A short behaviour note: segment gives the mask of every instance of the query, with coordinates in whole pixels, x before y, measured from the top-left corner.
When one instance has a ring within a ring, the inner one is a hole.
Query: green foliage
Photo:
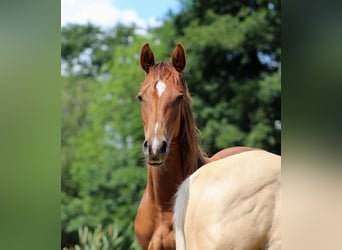
[[[281,82],[280,59],[280,2],[259,0],[243,3],[239,1],[223,1],[183,0],[181,14],[170,14],[161,27],[150,30],[147,36],[138,36],[135,26],[126,27],[121,25],[105,31],[91,24],[85,25],[70,25],[62,28],[62,63],[64,67],[64,75],[62,79],[62,195],[62,246],[77,244],[76,249],[139,249],[134,234],[133,223],[137,208],[146,184],[146,172],[141,146],[144,137],[139,104],[136,97],[140,84],[145,75],[139,65],[140,47],[148,41],[156,56],[156,61],[168,61],[172,50],[178,41],[183,43],[187,51],[187,66],[184,74],[194,101],[192,105],[197,126],[201,131],[203,149],[210,154],[227,147],[238,145],[243,145],[262,148],[280,154],[280,136],[281,128],[280,105]],[[65,238],[76,233],[76,239],[70,242]]]
[[[114,221],[120,228],[131,229],[131,231],[123,231],[125,240],[120,243],[123,250],[128,248],[135,238],[134,232],[130,224],[133,220],[146,183],[146,172],[142,158],[141,145],[143,134],[140,111],[140,107],[135,97],[144,73],[137,64],[137,57],[143,40],[135,35],[128,39],[130,44],[122,42],[125,36],[121,35],[113,51],[110,63],[104,58],[105,65],[113,64],[110,74],[98,74],[96,78],[88,75],[68,75],[63,77],[62,88],[62,110],[63,114],[62,123],[62,221],[63,235],[67,235],[85,225],[93,229],[99,224],[108,225]],[[90,44],[85,43],[78,49],[81,51]],[[72,44],[76,41],[71,41],[66,44]]]
[[[62,28],[61,39],[61,54],[62,62],[66,72],[68,75],[85,76],[96,76],[100,73],[108,71],[112,66],[112,60],[114,45],[122,44],[126,45],[129,44],[131,39],[134,35],[136,27],[134,25],[129,27],[118,25],[112,29],[106,31],[102,30],[97,26],[90,23],[86,25],[70,24]]]
[[[254,147],[260,147],[280,154],[280,128],[274,124],[280,124],[280,3],[276,1],[259,1],[242,4],[241,1],[214,1],[195,0],[186,2],[186,8],[174,19],[177,38],[182,41],[187,49],[188,65],[186,72],[189,87],[194,97],[193,108],[197,124],[202,132],[203,144],[208,153],[211,154],[223,148],[236,145],[244,145]]]
[[[75,244],[74,249],[77,250],[108,250],[139,249],[138,243],[134,236],[130,233],[133,229],[132,222],[125,228],[121,227],[114,223],[103,228],[102,225],[98,225],[93,231],[86,226],[79,228],[78,233],[80,243],[76,245]],[[134,237],[127,238],[127,234]],[[122,248],[123,245],[128,247]],[[65,247],[64,250],[68,250]]]

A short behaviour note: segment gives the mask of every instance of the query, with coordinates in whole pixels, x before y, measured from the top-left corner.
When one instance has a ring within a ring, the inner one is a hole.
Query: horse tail
[[[186,250],[185,238],[184,231],[184,226],[185,218],[188,202],[188,198],[190,181],[190,177],[189,177],[182,183],[178,189],[176,196],[174,207],[174,221],[176,237],[176,250]]]

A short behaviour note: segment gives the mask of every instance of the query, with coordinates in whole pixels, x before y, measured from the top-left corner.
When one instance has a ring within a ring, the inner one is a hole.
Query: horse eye
[[[137,97],[140,102],[144,101],[143,100],[142,96],[140,95],[137,96]]]
[[[178,103],[182,101],[184,97],[183,95],[179,95],[178,97],[177,95],[176,102]]]

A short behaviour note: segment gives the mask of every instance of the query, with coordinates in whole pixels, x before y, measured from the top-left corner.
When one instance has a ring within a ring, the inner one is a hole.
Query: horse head
[[[146,159],[149,165],[159,166],[163,164],[170,150],[171,144],[178,137],[180,133],[182,114],[182,109],[186,108],[185,105],[190,101],[190,95],[188,94],[187,87],[183,79],[182,71],[184,70],[186,64],[185,49],[179,42],[171,55],[171,64],[164,62],[160,62],[155,64],[153,52],[150,48],[148,42],[141,48],[140,60],[140,64],[145,73],[145,79],[142,84],[138,94],[138,98],[141,103],[141,110],[144,129],[145,139],[143,143],[143,151]]]

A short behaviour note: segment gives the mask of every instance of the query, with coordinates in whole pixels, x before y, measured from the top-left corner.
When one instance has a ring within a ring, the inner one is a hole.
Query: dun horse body
[[[210,249],[221,250],[253,250],[268,249],[281,250],[280,225],[280,182],[281,168],[280,156],[263,151],[249,151],[210,163],[202,167],[183,182],[178,191],[175,203],[175,211],[174,215],[176,235],[176,242],[177,250],[206,250]]]
[[[136,235],[143,250],[176,249],[173,221],[173,213],[174,197],[180,184],[191,174],[208,162],[253,149],[244,147],[235,147],[226,149],[219,152],[211,158],[207,158],[200,148],[198,134],[193,118],[190,103],[191,98],[184,81],[182,73],[186,64],[185,51],[182,45],[178,43],[171,56],[172,64],[162,62],[155,64],[153,52],[146,43],[142,48],[140,56],[140,64],[146,74],[138,94],[138,98],[141,102],[141,107],[145,138],[143,145],[143,151],[148,165],[147,169],[148,181],[136,217],[134,224]]]

